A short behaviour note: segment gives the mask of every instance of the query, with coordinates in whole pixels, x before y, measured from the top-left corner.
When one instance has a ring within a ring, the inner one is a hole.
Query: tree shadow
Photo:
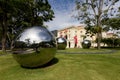
[[[28,67],[20,66],[23,68],[29,69],[33,69],[44,68],[49,67],[58,63],[59,62],[58,58],[53,58],[52,60],[45,64],[41,66],[33,67]]]

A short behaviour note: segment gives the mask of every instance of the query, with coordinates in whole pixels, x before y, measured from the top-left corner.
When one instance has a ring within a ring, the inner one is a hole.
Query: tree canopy
[[[112,29],[119,30],[120,28],[120,18],[111,18],[103,20],[103,25],[107,25],[105,26]]]
[[[38,25],[43,26],[43,22],[46,22],[52,20],[53,17],[54,19],[54,14],[53,10],[52,10],[50,5],[47,0],[0,0],[0,26],[2,33],[2,50],[5,50],[6,45],[7,33],[9,33],[9,37],[10,38],[11,38],[12,41],[13,39],[13,37],[10,37],[12,34],[13,36],[14,34],[14,39],[17,33],[17,36],[20,32],[22,30],[26,28],[32,26],[36,26],[34,25],[38,26],[40,26]]]
[[[116,5],[119,1],[120,2],[119,0],[77,0],[76,3],[76,9],[77,15],[74,16],[79,20],[83,22],[88,26],[86,27],[95,27],[93,28],[87,28],[88,30],[90,29],[91,31],[95,31],[96,35],[97,33],[98,41],[97,43],[98,49],[100,49],[100,45],[101,39],[102,35],[101,37],[102,28],[103,24],[102,26],[102,21],[103,19],[112,17],[116,16],[116,15],[118,12],[118,7],[120,6]]]

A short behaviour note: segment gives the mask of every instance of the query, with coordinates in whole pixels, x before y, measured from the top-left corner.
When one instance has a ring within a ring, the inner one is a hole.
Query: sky
[[[75,7],[75,0],[48,0],[51,6],[53,11],[54,11],[54,14],[55,18],[53,18],[53,21],[48,21],[50,22],[45,23],[45,25],[48,25],[48,29],[51,30],[56,30],[63,29],[63,28],[75,25],[79,25],[79,20],[78,22],[75,18],[71,17],[74,15],[72,13]]]
[[[45,22],[44,24],[48,26],[48,28],[50,31],[55,30],[57,30],[72,26],[82,25],[80,23],[80,21],[79,21],[73,17],[72,18],[74,11],[72,10],[75,10],[75,1],[77,0],[48,0],[51,6],[53,11],[54,11],[54,14],[55,18],[53,18],[53,21]],[[119,3],[114,7],[119,6],[120,2],[119,0]]]

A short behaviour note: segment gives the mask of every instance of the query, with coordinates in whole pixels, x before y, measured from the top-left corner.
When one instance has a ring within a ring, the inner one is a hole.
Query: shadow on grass
[[[23,68],[29,69],[33,69],[44,68],[49,67],[58,63],[59,62],[58,58],[53,58],[51,61],[46,64],[45,64],[41,66],[35,67],[28,67],[20,66]]]

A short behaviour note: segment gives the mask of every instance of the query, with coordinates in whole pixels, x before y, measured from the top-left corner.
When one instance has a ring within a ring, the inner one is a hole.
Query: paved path
[[[58,50],[57,53],[58,53],[71,54],[109,54],[117,52],[117,50],[111,50],[98,52],[83,52],[85,51],[81,52],[72,52],[62,51]]]

